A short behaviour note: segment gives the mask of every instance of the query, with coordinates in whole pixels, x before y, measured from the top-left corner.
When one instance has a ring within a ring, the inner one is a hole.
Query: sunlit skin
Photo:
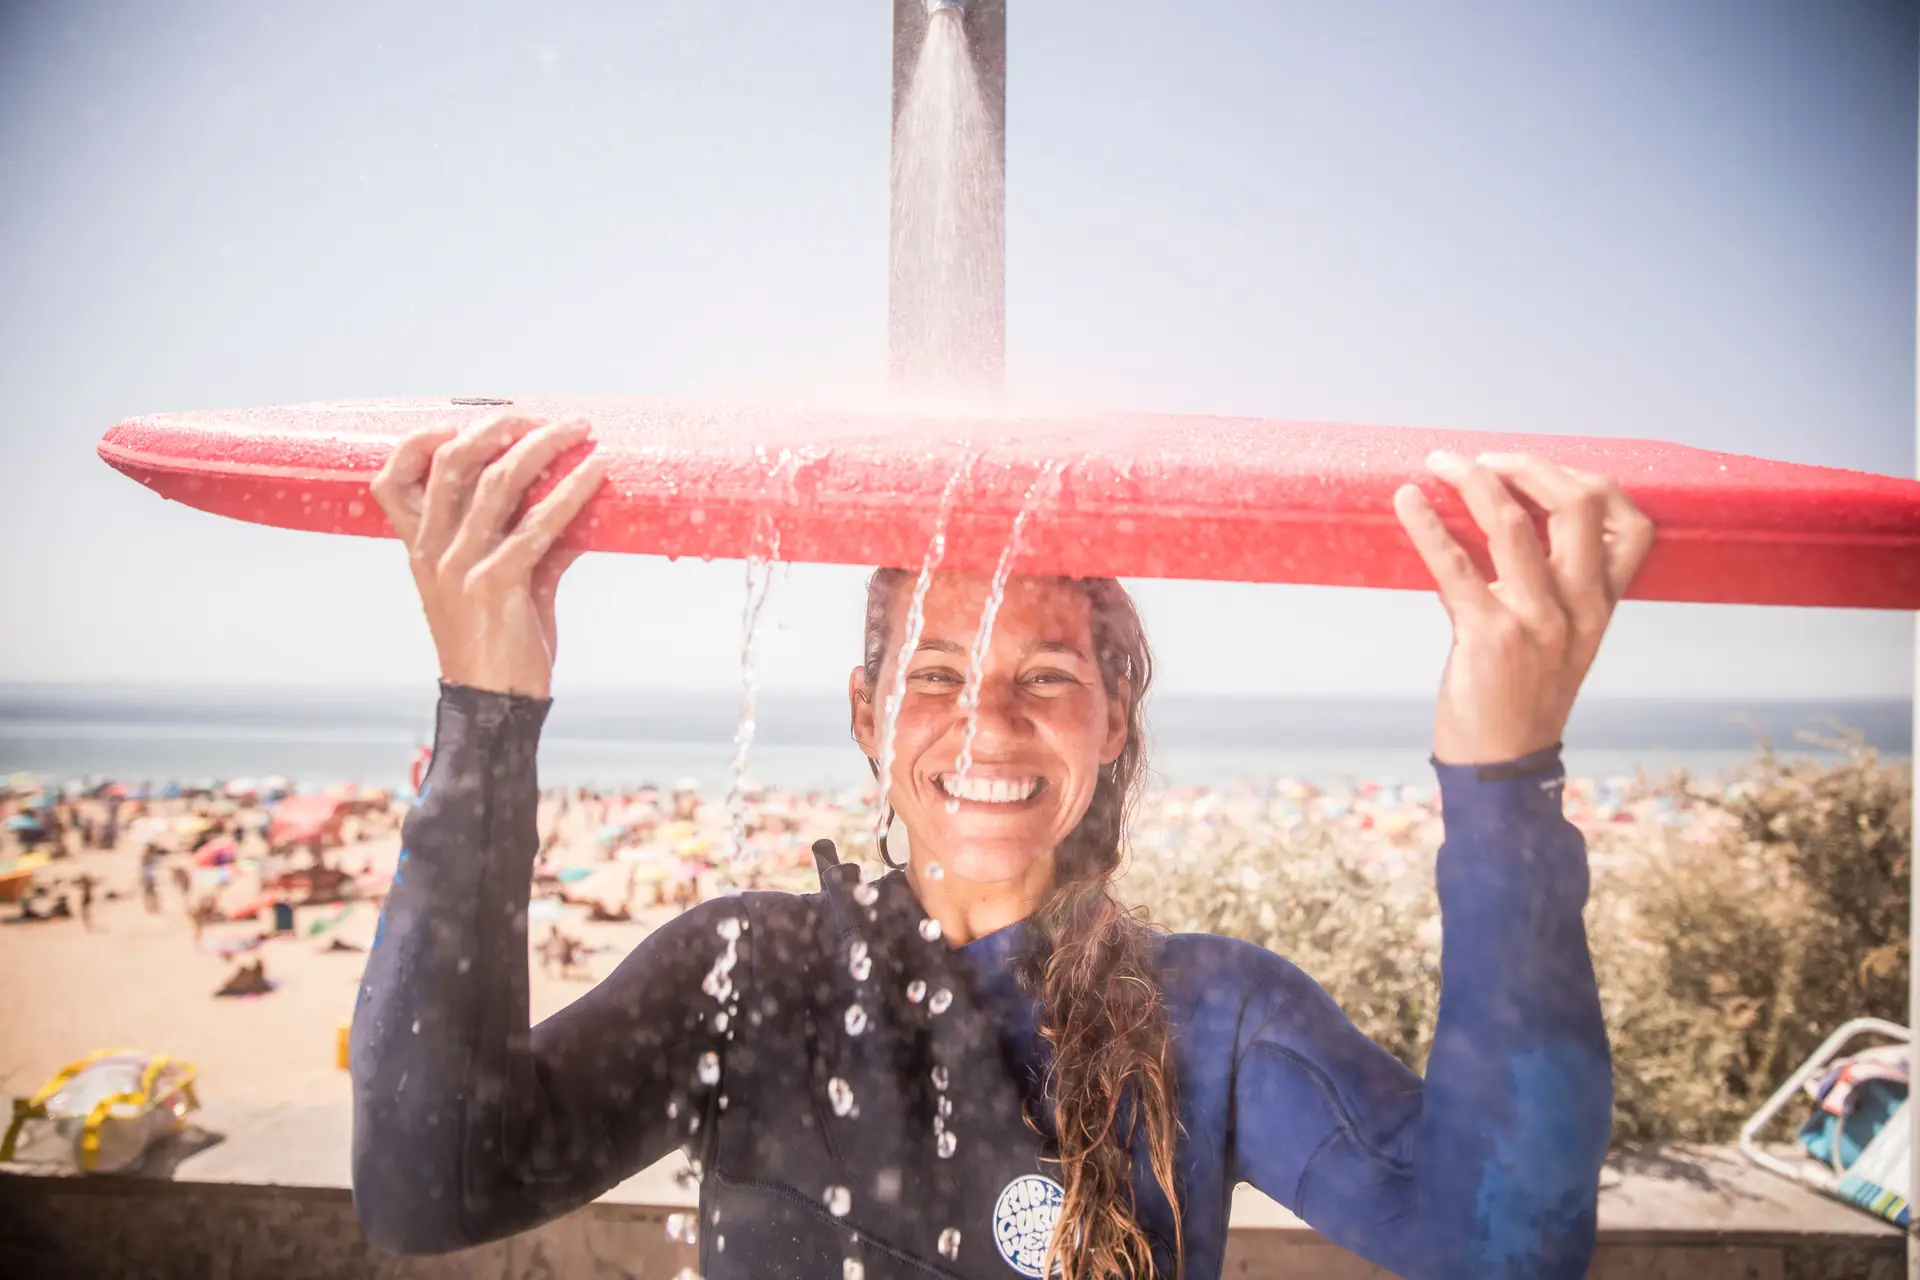
[[[1052,884],[1054,852],[1087,811],[1101,770],[1121,753],[1127,741],[1126,682],[1110,697],[1095,663],[1089,604],[1083,592],[1060,578],[1010,577],[980,672],[979,705],[968,780],[1038,788],[1023,801],[960,798],[953,813],[942,780],[956,775],[968,718],[965,695],[973,646],[991,583],[983,574],[937,574],[928,589],[922,635],[906,663],[906,685],[896,721],[889,801],[913,851],[907,875],[919,901],[957,946],[1031,915]],[[855,736],[869,759],[880,760],[885,696],[894,687],[907,609],[904,590],[895,602],[878,689],[868,690],[863,668],[855,667],[848,680]]]

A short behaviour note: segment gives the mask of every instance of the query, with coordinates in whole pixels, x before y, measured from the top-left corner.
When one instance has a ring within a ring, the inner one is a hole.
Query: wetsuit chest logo
[[[1015,1271],[1031,1280],[1041,1280],[1048,1250],[1064,1199],[1064,1189],[1055,1181],[1042,1175],[1030,1174],[1016,1178],[1004,1188],[995,1205],[993,1224],[995,1242],[1003,1258]]]

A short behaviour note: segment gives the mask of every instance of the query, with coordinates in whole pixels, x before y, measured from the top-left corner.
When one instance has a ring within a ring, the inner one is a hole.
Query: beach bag
[[[1796,1141],[1809,1156],[1832,1169],[1836,1181],[1832,1193],[1903,1227],[1907,1221],[1909,1132],[1905,1108],[1909,1089],[1907,1045],[1890,1045],[1868,1050],[1838,1061],[1803,1086],[1817,1105],[1796,1134]]]
[[[136,1165],[154,1143],[185,1127],[187,1115],[199,1107],[194,1088],[195,1071],[189,1064],[164,1056],[122,1049],[101,1051],[65,1066],[32,1099],[15,1099],[13,1118],[0,1145],[0,1161],[53,1161],[84,1173],[118,1172]]]

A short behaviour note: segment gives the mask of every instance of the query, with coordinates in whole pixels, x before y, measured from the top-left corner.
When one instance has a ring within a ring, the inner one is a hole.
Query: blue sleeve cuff
[[[1469,901],[1525,900],[1541,891],[1578,909],[1588,889],[1585,842],[1564,814],[1565,772],[1559,744],[1516,760],[1484,765],[1451,765],[1433,761],[1440,784],[1444,840],[1437,870],[1443,904],[1465,905]]]

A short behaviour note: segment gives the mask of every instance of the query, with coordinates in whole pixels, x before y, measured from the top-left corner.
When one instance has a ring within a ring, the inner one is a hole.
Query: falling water
[[[745,854],[747,806],[744,794],[749,751],[756,727],[756,644],[760,619],[768,595],[778,550],[778,531],[770,530],[765,544],[768,550],[766,555],[753,554],[746,560],[746,589],[743,610],[741,657],[742,691],[739,716],[736,727],[727,805],[731,821],[730,861],[737,865]],[[771,526],[771,518],[763,515],[762,520]]]
[[[972,747],[978,728],[979,706],[985,659],[991,644],[993,628],[1014,563],[1019,553],[1025,526],[1042,504],[1050,500],[1059,489],[1063,467],[1058,461],[1049,460],[1029,488],[1013,522],[1008,540],[997,563],[969,659],[968,677],[962,699],[967,716],[955,772],[955,790],[965,785],[972,763]],[[948,813],[957,813],[959,806],[958,797],[950,797],[947,803]]]
[[[998,390],[1004,368],[1004,174],[998,130],[981,90],[959,9],[943,7],[930,14],[920,54],[895,122],[890,297],[893,371],[898,389],[914,392],[973,392]]]
[[[757,724],[756,715],[757,670],[756,655],[759,626],[779,554],[779,531],[773,507],[763,506],[757,511],[753,542],[746,561],[745,597],[742,618],[741,666],[742,694],[735,735],[727,804],[731,826],[729,863],[736,867],[745,856],[747,807],[745,796],[748,757]],[[784,448],[767,471],[768,487],[774,490],[784,477],[789,487],[803,458]],[[755,448],[762,465],[767,466],[765,451]]]
[[[925,600],[934,574],[945,554],[948,524],[959,489],[971,471],[978,455],[965,453],[943,490],[936,520],[935,532],[924,557],[910,602],[902,641],[894,664],[893,677],[883,703],[875,814],[875,837],[877,849],[888,827],[888,802],[894,758],[894,741],[899,709],[904,699],[907,666],[918,645],[924,625]]]

